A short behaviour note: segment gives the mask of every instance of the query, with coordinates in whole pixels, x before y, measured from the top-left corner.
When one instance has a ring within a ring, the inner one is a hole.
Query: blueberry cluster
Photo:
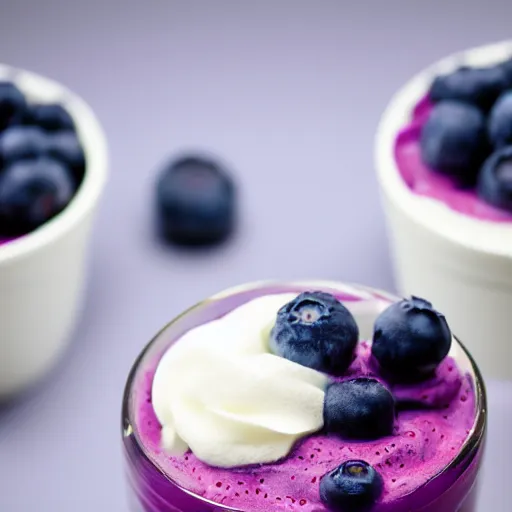
[[[498,65],[482,68],[463,66],[449,74],[438,76],[431,85],[429,96],[434,105],[427,120],[423,126],[420,140],[421,152],[424,163],[434,170],[453,178],[463,187],[475,187],[479,198],[496,207],[512,212],[512,59]]]
[[[69,113],[60,104],[38,104],[28,102],[26,97],[12,82],[0,82],[0,238],[14,238],[25,234],[37,228],[60,212],[70,202],[82,180],[85,170],[85,158],[82,146],[77,136],[74,123]]]
[[[324,401],[324,428],[326,433],[354,440],[372,440],[393,434],[396,414],[394,396],[386,386],[374,378],[362,377],[343,380],[343,376],[354,359],[359,336],[357,324],[349,310],[334,296],[324,292],[303,292],[280,309],[270,335],[269,345],[273,352],[292,361],[328,374],[335,377],[326,389]],[[379,315],[374,324],[372,355],[382,374],[391,382],[408,382],[429,377],[450,351],[452,336],[444,316],[434,309],[431,303],[418,297],[412,297],[392,304]],[[378,498],[383,483],[376,470],[364,461],[346,461],[322,477],[319,492],[324,503],[335,510],[364,510]]]

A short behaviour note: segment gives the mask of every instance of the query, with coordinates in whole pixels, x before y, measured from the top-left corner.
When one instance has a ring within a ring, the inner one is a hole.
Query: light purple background
[[[253,279],[308,277],[346,279],[392,289],[392,280],[383,223],[372,166],[372,139],[379,116],[391,94],[413,73],[449,52],[511,36],[512,4],[507,0],[472,2],[464,0],[257,1],[85,0],[0,0],[0,61],[46,74],[68,85],[90,102],[104,124],[111,148],[111,176],[95,231],[87,307],[70,350],[51,378],[21,402],[0,411],[0,508],[1,512],[126,511],[120,442],[119,417],[122,390],[130,365],[144,344],[165,322],[191,304],[220,289]],[[228,247],[206,253],[193,253],[168,249],[157,243],[152,229],[151,204],[155,174],[167,156],[187,147],[211,150],[229,162],[242,187],[242,218],[240,232]],[[512,417],[510,397],[512,385],[489,382],[491,419],[481,511],[510,511],[510,473],[506,460],[512,453]]]

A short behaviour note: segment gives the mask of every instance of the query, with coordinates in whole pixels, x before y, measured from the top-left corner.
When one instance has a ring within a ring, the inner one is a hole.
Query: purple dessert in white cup
[[[69,114],[85,156],[84,174],[70,202],[57,214],[30,232],[0,240],[0,324],[1,328],[0,345],[0,399],[6,398],[25,389],[47,373],[65,349],[81,307],[85,283],[87,255],[92,222],[105,183],[107,171],[107,156],[106,141],[101,127],[90,107],[80,98],[68,89],[54,81],[31,72],[0,64],[0,82],[14,84],[25,96],[27,100],[38,104],[59,105]]]
[[[512,42],[503,42],[454,54],[424,70],[414,77],[393,97],[382,118],[376,137],[375,160],[389,231],[397,289],[402,294],[415,294],[429,297],[449,317],[454,330],[465,342],[481,366],[484,376],[499,378],[512,378],[512,347],[508,339],[512,326],[512,209],[512,175],[507,175],[505,166],[500,170],[496,164],[500,158],[508,166],[510,146],[501,147],[496,132],[496,106],[512,89],[511,71]],[[504,171],[500,191],[494,188],[498,171]],[[483,86],[484,94],[474,94],[478,80],[487,81]],[[489,187],[489,176],[494,180]],[[512,130],[512,117],[509,126]]]

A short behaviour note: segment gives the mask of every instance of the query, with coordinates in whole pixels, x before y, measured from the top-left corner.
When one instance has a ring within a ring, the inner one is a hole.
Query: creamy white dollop
[[[298,439],[323,427],[323,403],[327,377],[323,374],[270,353],[268,346],[268,336],[279,308],[297,296],[289,293],[257,298],[235,309],[220,319],[206,323],[187,332],[169,348],[160,361],[155,374],[152,389],[152,402],[157,417],[162,427],[162,443],[165,450],[175,455],[185,452],[189,447],[197,458],[212,466],[231,467],[276,461],[286,456]]]

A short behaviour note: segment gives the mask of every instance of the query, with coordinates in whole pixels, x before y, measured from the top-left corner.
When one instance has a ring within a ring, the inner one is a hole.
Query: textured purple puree
[[[395,157],[398,169],[408,187],[417,194],[439,200],[455,211],[484,220],[498,222],[512,222],[512,214],[508,212],[495,208],[479,199],[475,191],[470,189],[462,189],[449,177],[436,172],[426,166],[422,161],[419,141],[422,127],[430,112],[432,107],[427,98],[423,98],[414,109],[410,123],[403,128],[398,135],[395,146]]]
[[[415,402],[425,407],[399,412],[394,435],[371,442],[349,442],[336,437],[315,435],[301,441],[287,459],[277,463],[228,470],[211,467],[201,462],[191,452],[179,457],[172,457],[162,451],[160,441],[160,427],[151,403],[151,387],[158,360],[146,370],[135,396],[135,406],[137,411],[136,430],[146,450],[158,466],[179,485],[203,497],[229,507],[252,511],[281,510],[300,510],[308,512],[327,510],[319,499],[319,479],[326,473],[347,459],[362,459],[373,465],[382,475],[384,482],[383,494],[374,510],[394,510],[392,506],[424,484],[452,461],[458,453],[472,426],[475,415],[475,396],[469,376],[461,376],[453,360],[448,358],[440,365],[433,379],[413,386],[397,386],[391,388],[399,402]],[[359,347],[357,356],[344,379],[359,376],[373,376],[383,381],[371,364],[369,344],[362,342]]]

